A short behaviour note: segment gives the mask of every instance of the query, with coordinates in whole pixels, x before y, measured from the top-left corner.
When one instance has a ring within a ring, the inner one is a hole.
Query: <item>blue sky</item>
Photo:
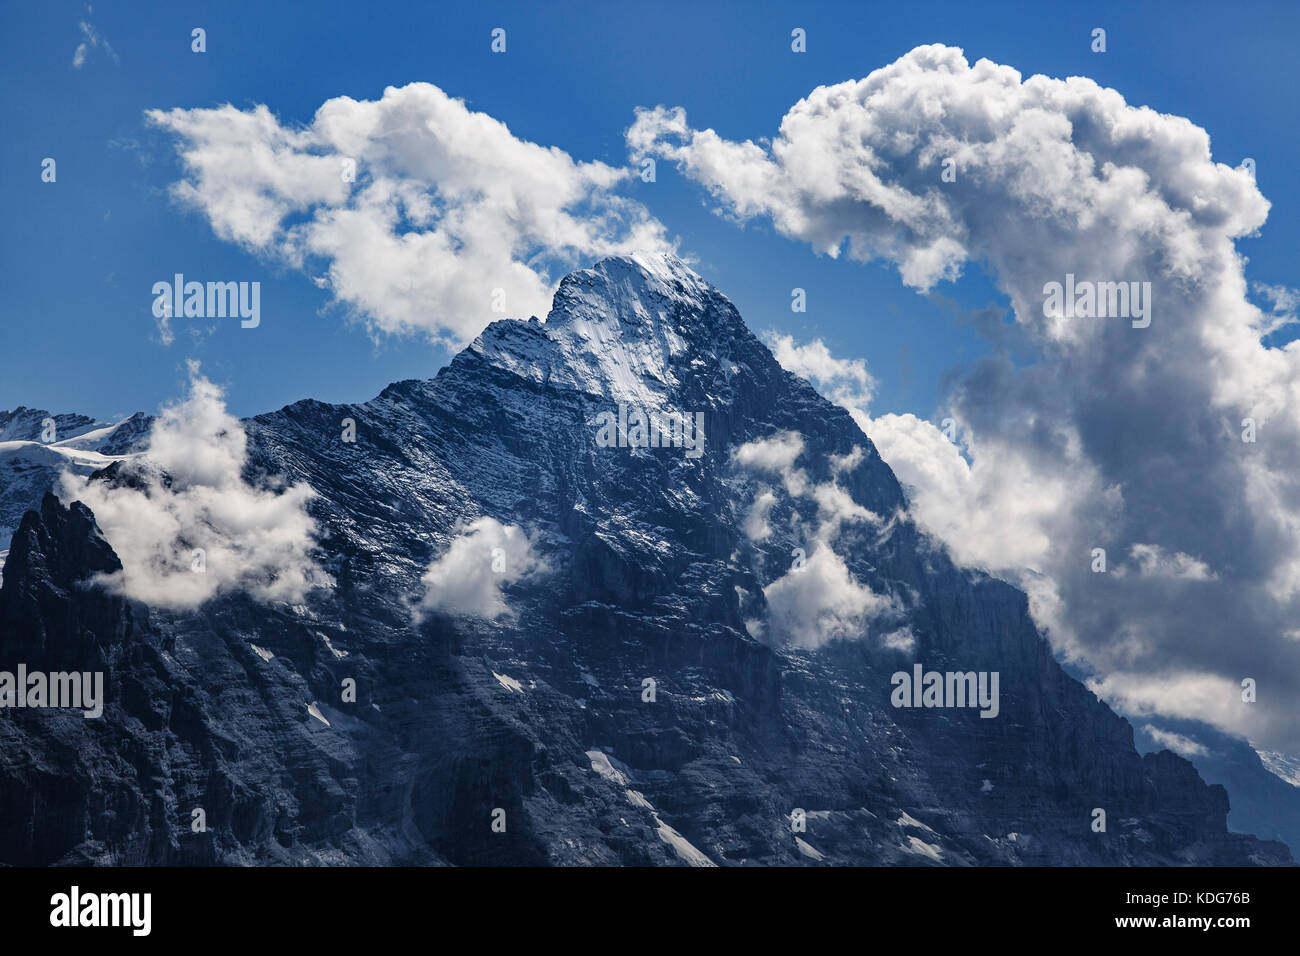
[[[816,86],[864,76],[922,43],[945,42],[1029,74],[1086,75],[1119,90],[1129,101],[1187,117],[1210,132],[1217,161],[1257,160],[1259,187],[1274,205],[1260,238],[1243,240],[1251,280],[1290,285],[1297,235],[1297,111],[1293,43],[1300,11],[1294,4],[1103,4],[1086,11],[1015,4],[618,4],[476,4],[457,9],[414,3],[94,3],[7,4],[0,18],[4,81],[0,88],[3,325],[0,409],[21,404],[106,417],[154,408],[184,391],[186,358],[199,358],[207,374],[228,388],[231,411],[248,416],[307,396],[336,401],[365,400],[396,379],[431,376],[450,357],[444,348],[412,336],[374,341],[364,327],[346,318],[304,274],[269,264],[214,236],[204,217],[171,201],[166,188],[182,177],[172,138],[143,122],[146,108],[267,105],[285,124],[305,123],[330,96],[377,99],[388,86],[426,80],[507,124],[516,136],[615,166],[628,162],[623,136],[637,106],[682,105],[693,123],[733,140],[771,136],[787,109]],[[911,411],[928,418],[941,400],[944,372],[987,348],[957,312],[999,301],[995,288],[975,269],[935,290],[961,307],[935,304],[903,286],[891,265],[834,262],[754,221],[741,230],[714,213],[700,190],[664,164],[656,183],[630,186],[703,274],[733,298],[752,328],[823,339],[836,355],[865,358],[879,385],[872,412]],[[263,321],[255,331],[227,321],[201,343],[181,332],[170,347],[161,345],[150,311],[152,282],[173,275],[261,280]],[[113,49],[91,48],[80,70],[72,67],[85,20]],[[509,31],[506,55],[489,52],[490,30],[500,25]],[[808,53],[792,54],[788,36],[795,25],[808,31]],[[790,312],[790,289],[808,290],[808,313]],[[1107,28],[1108,52],[1091,53],[1090,30]],[[190,29],[207,29],[207,53],[190,52]],[[57,159],[57,183],[40,182],[41,159]]]

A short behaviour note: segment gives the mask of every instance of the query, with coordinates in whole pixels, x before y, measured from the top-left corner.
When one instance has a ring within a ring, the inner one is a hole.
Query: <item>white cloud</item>
[[[1256,282],[1252,284],[1252,289],[1270,302],[1270,311],[1260,329],[1261,335],[1267,335],[1297,322],[1297,311],[1300,307],[1300,291],[1290,287]]]
[[[200,374],[192,362],[190,392],[183,402],[164,408],[152,427],[148,450],[123,465],[133,482],[117,486],[65,473],[62,482],[63,497],[79,499],[91,508],[104,535],[123,563],[123,571],[103,577],[103,583],[120,594],[155,606],[179,609],[192,608],[222,594],[243,590],[262,601],[300,603],[312,588],[331,584],[312,558],[315,524],[305,508],[315,491],[305,483],[272,490],[246,484],[240,476],[246,461],[246,436],[242,424],[226,411],[222,391]]]
[[[831,471],[836,476],[845,473],[850,473],[859,466],[866,457],[864,450],[859,446],[855,446],[850,452],[844,455],[831,455]]]
[[[82,35],[82,40],[75,49],[72,64],[74,68],[79,70],[85,63],[90,52],[96,49],[101,49],[115,63],[119,62],[119,57],[108,42],[98,31],[95,26],[84,19],[78,24]],[[87,6],[86,11],[88,16],[92,11],[91,7]]]
[[[1201,581],[1213,579],[1215,576],[1205,563],[1181,552],[1169,554],[1157,545],[1147,544],[1134,544],[1130,549],[1130,555],[1137,565],[1139,574],[1150,577],[1157,577]]]
[[[1300,753],[1300,645],[1284,636],[1300,617],[1300,343],[1266,348],[1260,337],[1292,320],[1295,299],[1284,286],[1255,289],[1274,304],[1267,312],[1252,304],[1236,239],[1257,233],[1270,207],[1247,170],[1212,159],[1209,134],[1186,119],[1127,104],[1121,95],[1085,78],[1022,77],[1016,70],[937,45],[920,47],[864,79],[820,87],[790,109],[770,143],[735,143],[689,125],[681,109],[640,110],[627,136],[632,155],[666,158],[710,191],[724,212],[740,220],[765,216],[777,230],[827,255],[892,262],[903,282],[923,292],[975,262],[987,268],[1014,312],[1018,332],[1037,360],[1015,361],[1001,350],[968,366],[953,384],[945,412],[961,426],[960,450],[929,423],[907,415],[855,415],[908,486],[919,521],[946,541],[959,560],[1014,577],[1029,592],[1035,617],[1057,647],[1108,677],[1101,687],[1117,705],[1164,706],[1171,715],[1200,718],[1271,749]],[[1071,274],[1090,281],[1151,282],[1151,325],[1136,329],[1124,318],[1079,319],[1044,310],[1044,286]],[[1250,706],[1217,695],[1245,675],[1272,674],[1272,691]],[[1089,555],[1099,546],[1115,559],[1132,554],[1138,573],[1091,573]],[[956,183],[940,179],[947,158],[955,160]],[[1256,424],[1256,442],[1241,441],[1246,418]]]
[[[909,654],[915,652],[916,638],[909,628],[903,627],[882,636],[881,642],[884,647],[903,653]]]
[[[1042,569],[1050,563],[1060,517],[1072,510],[1080,493],[1085,495],[1103,521],[1115,504],[1114,496],[1077,456],[1071,463],[1076,470],[1068,476],[1045,471],[1006,447],[996,434],[982,438],[965,431],[961,447],[949,440],[938,426],[909,414],[886,414],[867,421],[868,432],[884,459],[911,493],[913,512],[921,526],[945,542],[956,560],[963,565],[996,569]]]
[[[171,318],[169,312],[164,312],[164,314],[158,318],[156,323],[159,335],[159,341],[164,346],[169,346],[173,343],[175,338],[173,329],[171,325]]]
[[[743,527],[747,537],[754,541],[760,541],[770,537],[772,530],[767,518],[778,499],[771,489],[761,485],[746,516]]]
[[[1238,682],[1209,673],[1185,671],[1150,674],[1119,674],[1088,680],[1088,687],[1099,696],[1113,701],[1125,712],[1142,717],[1158,715],[1180,719],[1196,719],[1223,726],[1241,724],[1246,736],[1267,732],[1268,718],[1264,710],[1241,700],[1242,689]]]
[[[309,126],[283,126],[267,107],[151,110],[147,119],[176,136],[187,177],[172,188],[177,200],[203,213],[218,236],[268,258],[304,270],[324,269],[317,282],[379,333],[419,332],[458,345],[471,340],[491,319],[547,315],[556,271],[606,255],[669,251],[662,227],[640,204],[617,194],[632,172],[596,162],[578,162],[563,151],[516,138],[504,124],[425,82],[387,89],[377,102],[338,97],[323,103]],[[493,312],[498,289],[504,314]]]
[[[798,645],[812,648],[838,638],[860,638],[874,621],[900,614],[900,606],[892,596],[878,594],[858,582],[832,546],[844,523],[879,524],[878,516],[859,505],[834,481],[816,484],[796,464],[805,449],[802,436],[792,432],[783,432],[747,443],[733,450],[732,461],[741,468],[779,477],[788,496],[811,500],[817,504],[817,521],[807,538],[807,551],[784,575],[764,587],[773,633]],[[761,484],[743,525],[750,540],[761,541],[773,535],[769,516],[778,499],[770,487]],[[836,475],[851,462],[863,458],[860,448],[832,459],[832,473]],[[896,631],[884,639],[889,647],[905,646],[909,637],[905,631]],[[767,627],[757,622],[745,622],[751,634],[766,634]]]
[[[770,438],[760,439],[746,443],[733,451],[733,460],[742,467],[776,475],[782,478],[791,496],[799,496],[806,493],[808,481],[804,472],[794,467],[795,462],[804,453],[803,437],[793,432],[782,432]]]
[[[793,337],[770,330],[761,336],[779,363],[787,370],[807,379],[817,386],[823,395],[841,405],[865,409],[870,405],[876,384],[863,359],[843,359],[835,357],[820,338],[802,345],[797,344]]]
[[[791,570],[764,589],[774,629],[802,647],[817,647],[833,639],[863,637],[870,621],[897,611],[896,603],[888,597],[877,594],[854,579],[841,557],[822,541],[814,541],[803,570]]]
[[[1161,746],[1185,757],[1205,756],[1209,752],[1205,746],[1190,738],[1174,732],[1162,730],[1149,724],[1144,727],[1145,732]]]
[[[514,618],[514,613],[505,602],[503,590],[505,586],[544,571],[544,562],[536,554],[529,536],[519,526],[505,525],[486,515],[470,523],[453,540],[445,552],[431,563],[422,579],[425,589],[417,610],[417,617],[431,611],[489,619]]]

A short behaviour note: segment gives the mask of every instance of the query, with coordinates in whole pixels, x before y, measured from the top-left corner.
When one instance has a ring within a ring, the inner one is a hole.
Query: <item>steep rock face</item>
[[[150,611],[83,585],[112,564],[85,508],[49,502],[25,520],[0,595],[0,665],[37,667],[54,642],[28,636],[89,633],[106,652],[111,699],[102,721],[23,711],[2,721],[5,818],[32,819],[39,804],[60,829],[27,828],[0,849],[0,861],[761,864],[1289,863],[1286,847],[1226,831],[1227,796],[1172,753],[1138,756],[1130,726],[1060,669],[1031,622],[1024,595],[1000,581],[959,569],[911,523],[901,486],[848,414],[779,366],[724,297],[676,260],[609,259],[563,280],[546,321],[496,322],[433,380],[398,382],[362,406],[305,401],[249,421],[249,481],[278,476],[313,485],[322,561],[336,583],[299,607],[265,607],[235,595],[186,613]],[[526,529],[545,568],[502,589],[510,612],[492,621],[439,609],[414,622],[423,572],[480,516]],[[829,542],[853,584],[879,597],[878,608],[823,641],[815,594],[790,604],[792,553]],[[927,670],[999,672],[1000,710],[991,720],[968,708],[894,708],[890,675],[919,663]],[[599,421],[620,406],[703,415],[704,453],[602,446]],[[741,447],[798,440],[791,481],[737,459]],[[207,832],[191,830],[192,808],[206,809]],[[1107,832],[1092,832],[1093,809],[1106,810]],[[356,423],[356,443],[339,439],[345,418]],[[345,678],[356,680],[355,703],[339,692]],[[806,829],[792,830],[792,811],[802,810]],[[828,533],[827,514],[850,515]]]
[[[232,604],[211,616],[177,615],[156,628],[146,608],[106,594],[91,583],[93,573],[121,567],[84,506],[76,502],[66,509],[48,495],[40,512],[26,515],[11,554],[11,572],[0,591],[0,666],[12,671],[20,661],[31,670],[103,670],[107,677],[105,714],[99,720],[62,710],[11,710],[0,723],[0,746],[4,767],[0,814],[27,825],[2,828],[0,858],[11,864],[83,863],[162,864],[270,862],[437,862],[437,856],[395,832],[378,841],[348,839],[349,814],[359,814],[355,775],[390,759],[394,748],[356,722],[350,745],[314,736],[327,725],[309,715],[300,669],[313,671],[313,654],[300,627],[285,612],[256,609],[258,634],[296,658],[286,666],[249,641],[243,618],[251,609]],[[381,815],[400,831],[403,809],[389,801]],[[310,820],[312,849],[299,845],[303,817]],[[205,812],[206,833],[192,829],[196,807]],[[384,772],[384,788],[391,791],[395,775]],[[371,820],[377,835],[385,824]]]
[[[89,509],[78,501],[65,510],[54,495],[46,493],[39,512],[28,511],[13,538],[9,563],[12,581],[8,589],[10,599],[0,604],[0,621],[6,630],[5,652],[19,659],[40,656],[55,669],[98,667],[105,663],[105,644],[121,634],[115,627],[106,628],[118,603],[89,582],[92,575],[120,570],[122,564],[98,530]],[[22,615],[18,609],[25,607],[36,613]]]
[[[1232,798],[1227,823],[1231,830],[1282,842],[1291,847],[1300,846],[1300,788],[1293,767],[1278,763],[1266,764],[1248,742],[1217,731],[1199,722],[1166,719],[1160,719],[1158,728],[1148,724],[1138,731],[1135,741],[1140,752],[1163,749],[1163,744],[1152,732],[1171,731],[1191,744],[1190,754],[1199,774],[1207,783],[1224,785]],[[1271,758],[1277,755],[1263,754]]]

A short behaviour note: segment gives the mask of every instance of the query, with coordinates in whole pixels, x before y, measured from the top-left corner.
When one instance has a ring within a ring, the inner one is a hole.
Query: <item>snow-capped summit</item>
[[[731,302],[673,255],[646,254],[603,259],[591,268],[573,273],[562,279],[545,322],[520,323],[505,321],[491,324],[470,348],[522,377],[564,385],[617,402],[661,407],[683,383],[683,375],[715,361],[729,362],[737,340],[751,338]]]
[[[657,325],[678,323],[687,318],[703,318],[714,303],[730,301],[692,270],[682,259],[670,254],[636,254],[603,259],[588,269],[576,271],[565,277],[559,285],[548,320],[561,325],[571,325],[612,313],[623,323],[650,331]]]

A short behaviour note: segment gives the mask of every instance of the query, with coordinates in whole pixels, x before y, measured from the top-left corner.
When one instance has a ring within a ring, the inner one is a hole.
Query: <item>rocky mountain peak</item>
[[[737,373],[744,362],[769,374],[780,371],[771,356],[747,328],[729,299],[673,255],[642,254],[602,259],[591,268],[573,272],[560,282],[546,322],[493,322],[468,350],[521,377],[564,385],[614,401],[656,408],[682,398],[685,390],[702,397],[713,391],[709,380],[720,374],[724,380]],[[704,389],[686,390],[687,383],[701,383]]]
[[[90,510],[83,503],[75,501],[65,507],[52,493],[45,493],[39,512],[31,511],[26,514],[13,538],[7,565],[9,582],[40,581],[51,587],[65,592],[99,572],[109,573],[121,569],[121,562],[103,537]]]

